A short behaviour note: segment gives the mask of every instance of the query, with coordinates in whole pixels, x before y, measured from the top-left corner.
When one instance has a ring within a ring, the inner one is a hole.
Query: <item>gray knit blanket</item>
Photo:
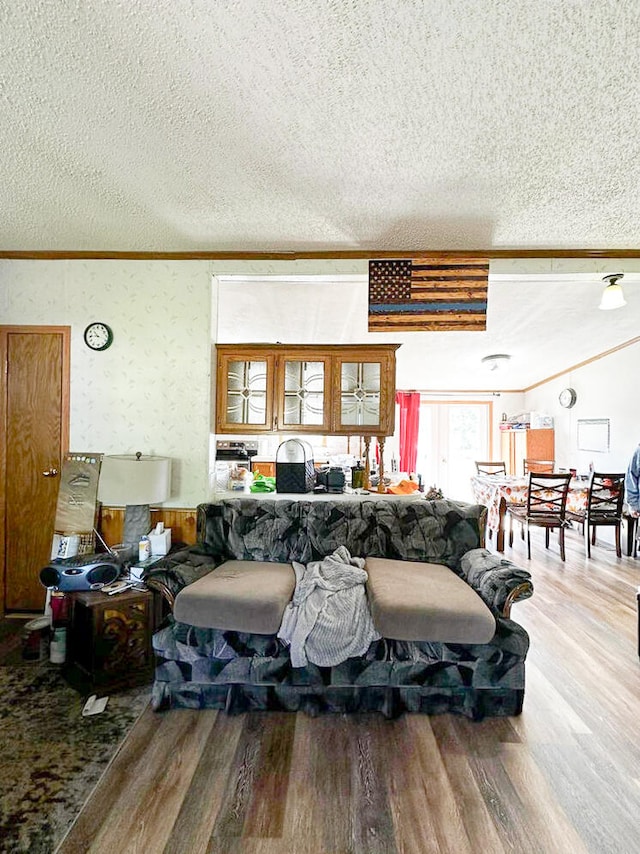
[[[296,578],[294,597],[285,610],[278,637],[290,646],[290,659],[293,667],[305,667],[308,662],[321,666],[335,666],[350,658],[364,655],[373,641],[382,637],[375,629],[369,608],[364,585],[368,578],[364,558],[352,557],[346,547],[340,546],[332,555],[306,565],[296,562],[292,563]]]

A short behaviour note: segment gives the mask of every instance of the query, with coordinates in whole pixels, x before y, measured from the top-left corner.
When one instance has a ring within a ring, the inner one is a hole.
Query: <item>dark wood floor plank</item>
[[[135,757],[126,770],[127,785],[120,788],[118,795],[108,813],[103,813],[103,820],[99,829],[86,851],[95,852],[161,852],[165,847],[203,750],[217,716],[217,712],[194,710],[181,710],[163,717],[155,730],[155,737],[145,752]],[[99,803],[94,807],[100,809]]]
[[[227,790],[227,783],[231,766],[245,722],[243,717],[218,714],[205,745],[179,812],[164,850],[164,854],[181,854],[187,850],[190,854],[200,854],[207,851],[216,819]]]
[[[262,712],[257,714],[262,728],[261,749],[259,760],[259,772],[254,781],[252,797],[245,824],[244,835],[249,837],[266,838],[281,838],[283,834],[284,816],[289,780],[296,721],[295,716],[287,713]]]
[[[294,715],[276,712],[257,712],[245,715],[245,724],[237,745],[234,758],[228,776],[227,794],[222,803],[212,831],[212,836],[227,841],[228,846],[236,837],[282,838],[284,814],[296,720]],[[209,844],[210,850],[215,850],[220,844],[216,839]]]
[[[454,854],[474,854],[481,839],[485,850],[487,841],[495,838],[490,828],[473,842],[468,835],[455,788],[455,781],[450,777],[431,725],[438,717],[404,716],[394,727],[395,738],[391,744],[382,736],[381,741],[388,744],[390,780],[395,827],[400,850],[404,852],[421,851],[436,854],[443,852]]]
[[[503,846],[491,813],[487,808],[468,756],[458,753],[445,753],[443,757],[443,762],[455,801],[472,854],[479,851],[495,854],[503,854],[507,849]]]
[[[398,854],[392,813],[390,805],[384,756],[379,747],[388,734],[389,725],[377,715],[355,715],[348,717],[350,741],[350,758],[352,787],[351,810],[351,821],[353,836],[353,850],[359,854]]]
[[[254,780],[259,771],[259,761],[263,731],[261,719],[256,715],[246,714],[243,719],[244,724],[237,745],[233,761],[227,779],[227,788],[213,830],[212,836],[232,839],[243,835],[245,821],[253,793]]]
[[[297,842],[300,851],[319,852],[332,852],[350,854],[354,851],[351,804],[353,799],[353,782],[351,774],[351,729],[346,715],[323,716],[315,718],[299,715],[297,720],[285,816],[284,839],[289,842]]]
[[[149,708],[147,708],[110,764],[106,774],[102,776],[88,803],[58,848],[58,854],[75,854],[88,851],[92,843],[96,838],[105,819],[115,807],[124,790],[128,791],[131,781],[131,771],[151,749],[163,724],[162,719]]]

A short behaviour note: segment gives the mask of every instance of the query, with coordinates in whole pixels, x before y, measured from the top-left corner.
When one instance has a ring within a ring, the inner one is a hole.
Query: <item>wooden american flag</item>
[[[486,319],[489,262],[487,258],[450,257],[437,259],[419,258],[408,260],[374,260],[369,262],[369,301],[368,328],[370,332],[420,331],[485,331]]]

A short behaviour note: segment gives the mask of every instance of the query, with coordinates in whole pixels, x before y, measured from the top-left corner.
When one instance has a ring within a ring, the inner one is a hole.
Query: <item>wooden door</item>
[[[0,554],[3,573],[2,592],[5,610],[42,610],[46,593],[39,580],[39,571],[50,559],[62,456],[68,444],[69,392],[69,329],[65,327],[0,327],[0,349],[3,369],[0,384],[0,416],[4,428],[0,448],[0,514],[3,523],[0,538]]]

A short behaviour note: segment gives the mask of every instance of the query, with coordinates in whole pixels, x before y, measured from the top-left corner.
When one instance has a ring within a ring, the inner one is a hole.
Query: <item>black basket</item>
[[[313,491],[315,484],[315,471],[313,459],[307,457],[305,445],[297,440],[289,440],[280,444],[276,457],[276,493],[305,493]],[[297,442],[300,447],[303,460],[299,462],[280,462],[278,458],[283,447],[288,443]]]

